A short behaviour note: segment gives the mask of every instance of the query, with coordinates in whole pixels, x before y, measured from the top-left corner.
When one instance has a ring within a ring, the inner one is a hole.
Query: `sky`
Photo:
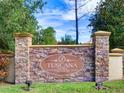
[[[56,35],[57,41],[61,41],[61,37],[64,37],[66,33],[66,35],[71,35],[74,40],[76,38],[75,27],[75,19],[74,4],[74,0],[45,0],[43,1],[48,3],[43,7],[43,13],[38,13],[36,16],[37,19],[39,24],[40,25],[44,28],[46,28],[50,26],[54,28],[56,32]],[[78,8],[79,6],[78,10],[79,24],[79,42],[84,43],[88,42],[90,41],[90,37],[92,28],[90,27],[88,27],[89,21],[89,19],[94,12],[96,7],[100,1],[101,0],[78,0]],[[79,7],[83,5],[84,5],[83,7]]]

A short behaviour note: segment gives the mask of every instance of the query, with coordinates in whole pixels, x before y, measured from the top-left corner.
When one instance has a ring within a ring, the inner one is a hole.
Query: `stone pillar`
[[[29,59],[29,46],[32,45],[32,35],[28,33],[22,33],[24,34],[20,33],[16,33],[14,34],[15,38],[15,83],[23,83],[27,80],[30,79],[30,75],[29,66],[30,68]]]
[[[117,53],[122,54],[122,56],[123,60],[122,58],[123,64],[123,78],[124,76],[124,50],[119,48],[114,48],[116,49],[112,49],[111,52],[113,53]]]
[[[95,81],[98,82],[102,82],[108,80],[109,70],[109,36],[112,34],[109,32],[102,31],[98,31],[94,33],[94,40],[95,54]]]

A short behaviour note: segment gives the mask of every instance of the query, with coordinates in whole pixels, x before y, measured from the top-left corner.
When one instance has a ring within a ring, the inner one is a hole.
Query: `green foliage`
[[[62,37],[61,40],[60,44],[75,44],[76,41],[72,39],[73,38],[69,35],[65,35],[65,37]]]
[[[91,22],[89,26],[92,26],[93,28],[92,32],[99,31],[97,30],[102,30],[112,32],[112,34],[110,38],[110,44],[111,48],[119,47],[124,48],[124,1],[122,0],[104,0],[106,1],[101,0],[101,3],[100,1],[99,6],[97,6],[95,15],[92,16],[90,20]]]
[[[14,51],[14,40],[13,33],[18,32],[28,32],[34,34],[36,32],[38,25],[37,26],[37,21],[34,16],[34,13],[38,12],[36,11],[40,9],[41,9],[43,4],[42,1],[43,0],[0,0],[0,41],[1,39],[0,44],[1,44],[0,47],[2,49],[6,48],[5,49]]]
[[[47,27],[49,28],[39,30],[39,31],[35,33],[36,37],[34,38],[35,40],[34,44],[38,44],[47,45],[52,45],[57,44],[56,38],[55,37],[55,33],[56,33],[54,29],[51,27]]]
[[[0,47],[1,49],[0,50],[8,50],[9,49],[8,42],[5,41],[7,41],[6,38],[1,35],[0,42]]]

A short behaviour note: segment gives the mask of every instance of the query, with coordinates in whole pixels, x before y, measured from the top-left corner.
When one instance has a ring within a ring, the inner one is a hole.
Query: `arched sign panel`
[[[80,70],[82,67],[83,66],[81,61],[80,58],[73,55],[61,54],[57,54],[49,56],[48,57],[44,59],[41,63],[42,68],[46,71],[50,73],[51,73],[61,76],[62,75],[63,76],[74,73]]]

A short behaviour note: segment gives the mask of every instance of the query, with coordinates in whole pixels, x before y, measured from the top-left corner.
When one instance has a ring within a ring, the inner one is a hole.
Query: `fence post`
[[[94,40],[95,54],[95,81],[98,82],[102,82],[108,80],[109,70],[109,65],[108,67],[109,63],[109,36],[112,34],[109,32],[102,31],[98,31],[94,33]]]
[[[14,34],[15,38],[15,83],[23,83],[30,78],[30,74],[29,67],[30,67],[29,60],[29,46],[32,45],[32,34],[27,33],[23,34],[25,33],[21,34],[23,33],[16,33]]]

